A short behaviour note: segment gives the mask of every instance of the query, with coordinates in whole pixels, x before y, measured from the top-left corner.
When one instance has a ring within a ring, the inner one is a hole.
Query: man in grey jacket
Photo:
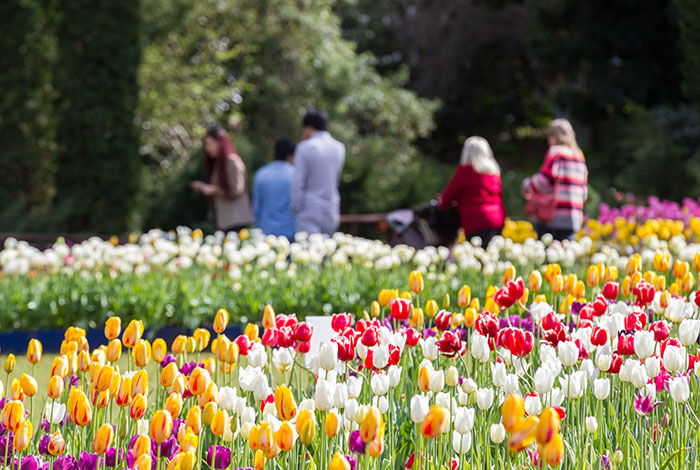
[[[344,144],[333,138],[327,130],[328,116],[323,110],[313,110],[306,113],[303,119],[302,141],[297,145],[294,157],[295,172],[291,192],[291,206],[295,216],[296,230],[311,233],[322,233],[331,235],[338,229],[340,216],[340,197],[338,189],[339,179],[344,163],[346,151]]]

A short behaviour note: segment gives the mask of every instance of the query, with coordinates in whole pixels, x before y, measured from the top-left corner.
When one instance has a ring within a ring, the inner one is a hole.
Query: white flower
[[[462,455],[466,454],[470,450],[472,443],[472,438],[471,433],[467,433],[461,434],[455,430],[453,433],[453,449],[457,454]]]
[[[688,379],[682,376],[674,378],[669,381],[669,389],[672,399],[677,402],[682,403],[688,401],[690,392],[689,389]]]
[[[572,341],[565,342],[560,342],[558,346],[558,355],[562,365],[567,366],[571,366],[576,363],[578,359],[579,351],[578,346]]]
[[[380,373],[372,375],[370,383],[372,390],[375,395],[382,396],[388,392],[390,384],[390,380],[387,374]]]
[[[363,380],[362,376],[350,376],[347,381],[348,393],[349,398],[358,398],[362,390],[362,384]]]
[[[260,343],[255,342],[251,347],[247,356],[249,366],[263,368],[267,363],[267,354],[264,346]]]
[[[422,423],[429,410],[429,401],[427,396],[421,395],[415,395],[411,398],[410,405],[410,413],[412,421],[417,424]]]
[[[281,348],[273,351],[272,357],[273,364],[277,370],[281,373],[287,372],[291,370],[293,363],[293,357],[292,353],[289,348]]]
[[[471,340],[471,353],[474,358],[475,359],[482,363],[488,362],[490,355],[490,349],[488,345],[488,338],[475,332],[473,333]]]
[[[601,348],[598,348],[596,355],[596,366],[599,370],[603,372],[607,372],[610,368],[612,364],[612,352],[610,346],[606,344],[606,345]]]
[[[330,410],[333,406],[334,402],[333,397],[335,389],[335,385],[329,381],[324,379],[319,379],[317,383],[314,398],[316,408],[322,411],[326,411]]]
[[[501,388],[505,383],[506,378],[507,374],[506,373],[505,364],[499,362],[491,365],[492,377],[493,384],[497,387]]]
[[[679,327],[679,340],[684,346],[688,346],[696,342],[700,333],[700,320],[685,319],[681,323]]]
[[[642,388],[647,384],[648,378],[645,367],[637,361],[633,366],[630,377],[630,382],[637,388]]]
[[[423,354],[426,359],[433,361],[437,358],[438,354],[437,339],[434,337],[430,337],[425,339],[421,339],[421,345]]]
[[[596,432],[598,427],[598,424],[596,418],[592,416],[588,416],[590,417],[586,417],[585,422],[587,432],[592,434]]]
[[[440,370],[435,372],[430,376],[429,383],[429,387],[431,392],[436,393],[440,392],[444,388],[445,382],[445,378],[444,371]]]
[[[345,417],[350,420],[354,420],[354,418],[359,408],[359,404],[357,400],[355,399],[350,399],[345,406]]]
[[[149,421],[146,419],[141,419],[137,421],[137,433],[141,435],[149,436],[150,434],[150,428]]]
[[[477,384],[474,380],[470,378],[465,378],[461,385],[461,387],[463,392],[469,394],[476,392],[477,388]]]
[[[256,400],[262,401],[264,399],[270,394],[267,375],[261,374],[257,375],[255,382],[253,386],[253,394]]]
[[[377,346],[373,351],[373,364],[376,369],[382,369],[387,366],[389,361],[390,355],[388,346]]]
[[[459,407],[455,413],[454,424],[454,429],[463,434],[468,432],[472,430],[474,425],[475,417],[475,410],[472,408]]]
[[[340,384],[336,384],[333,397],[334,407],[342,409],[345,405],[348,400],[348,389],[347,384],[343,383],[338,383]]]
[[[456,400],[452,399],[448,393],[440,392],[435,395],[435,403],[436,405],[444,408],[450,412],[450,410],[456,410],[458,406]]]
[[[634,348],[637,355],[640,359],[646,359],[652,355],[655,347],[654,334],[649,331],[636,331],[634,339]]]
[[[477,404],[480,409],[483,410],[489,409],[493,403],[494,397],[494,391],[491,389],[483,388],[477,390]]]
[[[593,386],[594,394],[598,400],[604,400],[609,397],[610,391],[610,378],[600,378],[593,381]]]
[[[686,369],[688,358],[685,348],[680,348],[674,345],[670,345],[665,348],[663,356],[663,362],[665,367],[671,375],[678,371]]]
[[[505,382],[503,386],[503,390],[506,395],[519,394],[518,376],[515,374],[507,374]]]
[[[549,392],[553,386],[555,378],[554,372],[548,368],[541,367],[535,372],[534,379],[534,388],[539,394],[543,395]]]
[[[448,386],[453,387],[457,385],[459,378],[459,374],[457,368],[453,366],[450,366],[447,371],[445,375],[445,379]]]
[[[649,357],[644,361],[644,365],[646,372],[649,377],[654,378],[658,376],[660,372],[660,359],[657,357]]]
[[[542,410],[542,404],[539,396],[528,395],[524,400],[525,410],[528,415],[539,415]]]
[[[230,411],[234,410],[236,403],[237,393],[235,388],[225,386],[220,388],[218,394],[218,398],[217,402],[220,408],[224,410]]]
[[[580,398],[586,390],[587,380],[585,373],[580,371],[578,371],[568,375],[564,375],[558,378],[562,389],[568,398]]]
[[[389,402],[386,396],[375,396],[372,401],[374,406],[375,406],[379,409],[380,413],[385,414],[388,410],[389,406]]]
[[[64,404],[53,402],[53,404],[47,402],[45,406],[44,417],[52,424],[58,424],[62,422],[65,416],[66,410],[66,405]]]
[[[319,366],[326,371],[335,370],[337,365],[338,359],[338,346],[336,342],[330,341],[326,341],[321,344],[319,352]]]
[[[402,367],[398,367],[395,365],[389,366],[388,372],[390,387],[394,388],[398,386],[400,382],[401,378],[402,371]]]
[[[506,433],[505,427],[500,423],[492,424],[490,428],[490,439],[496,444],[500,444],[505,439]]]

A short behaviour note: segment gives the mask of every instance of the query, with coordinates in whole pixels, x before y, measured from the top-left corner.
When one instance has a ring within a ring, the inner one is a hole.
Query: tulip
[[[164,360],[167,353],[167,345],[162,338],[158,338],[153,341],[152,348],[152,352],[153,360],[160,363]]]
[[[202,421],[205,426],[210,426],[213,420],[214,416],[218,410],[218,406],[217,403],[212,401],[207,403],[204,407],[202,413]]]
[[[457,296],[457,303],[460,308],[464,308],[468,307],[471,301],[471,288],[467,285],[463,285],[459,290]]]
[[[492,406],[494,398],[494,391],[491,389],[487,389],[483,388],[477,390],[477,406],[482,410],[487,410]]]
[[[119,388],[115,397],[115,401],[119,407],[124,407],[129,405],[131,401],[131,392],[132,378],[124,376],[120,378],[120,383]]]
[[[121,332],[121,318],[116,316],[112,316],[107,319],[105,323],[104,333],[106,338],[109,340],[113,340],[118,337]]]
[[[634,336],[634,350],[637,356],[641,359],[645,359],[652,355],[655,346],[654,335],[652,332],[646,331],[637,331]]]
[[[508,448],[511,453],[517,453],[529,446],[536,438],[540,420],[537,416],[530,416],[525,419],[520,421],[513,430],[507,442]]]
[[[436,438],[446,430],[450,419],[448,410],[442,407],[433,404],[421,425],[421,432],[424,437],[430,439]]]
[[[556,410],[550,407],[543,410],[539,417],[539,421],[536,432],[536,438],[539,444],[543,445],[549,442],[553,436],[559,433],[560,425],[560,419]]]
[[[17,379],[13,379],[10,391],[10,399],[15,400],[23,401],[26,396],[22,388],[20,381]]]
[[[133,442],[132,450],[133,456],[137,459],[143,455],[150,455],[151,449],[151,440],[147,435],[139,434]]]
[[[512,433],[519,423],[523,420],[525,411],[524,402],[521,396],[516,394],[517,395],[511,395],[506,399],[501,407],[501,411],[503,419],[503,424],[507,432]]]
[[[564,449],[563,440],[560,434],[557,434],[552,437],[551,441],[541,448],[540,457],[547,465],[555,467],[560,465],[564,455]]]
[[[136,395],[140,393],[147,396],[148,392],[148,375],[146,371],[142,369],[135,373],[132,378],[131,388],[131,392],[132,398]]]
[[[114,368],[109,365],[105,365],[98,370],[93,378],[93,385],[97,391],[102,392],[109,389],[115,374]]]
[[[377,299],[381,306],[384,307],[388,306],[394,299],[398,297],[397,291],[387,289],[383,289],[379,291],[378,299]]]
[[[146,340],[140,339],[136,343],[132,350],[132,356],[134,360],[137,367],[142,368],[146,367],[150,361],[152,352],[150,343]]]
[[[16,400],[6,401],[0,416],[3,426],[11,431],[16,432],[23,422],[25,412],[23,402]]]
[[[471,448],[472,442],[472,438],[471,433],[460,434],[456,429],[453,433],[453,449],[457,454],[462,455],[466,454]]]
[[[16,362],[15,355],[13,354],[9,354],[6,360],[4,368],[5,372],[8,374],[12,373],[15,367]]]
[[[164,409],[168,411],[171,415],[173,419],[178,418],[183,407],[183,403],[182,396],[176,392],[172,392],[168,397],[165,402]]]
[[[145,414],[147,406],[147,401],[145,395],[141,393],[139,393],[132,397],[130,408],[130,415],[132,419],[138,420],[142,418]]]
[[[409,284],[410,288],[414,293],[418,294],[423,291],[424,285],[422,274],[420,271],[414,270],[410,272],[409,279]]]
[[[663,352],[663,366],[672,374],[678,371],[685,370],[687,365],[688,356],[684,348],[682,348],[672,345],[668,345]]]
[[[384,443],[383,438],[379,438],[381,439],[376,439],[372,441],[366,445],[366,452],[369,457],[373,457],[375,458],[379,457],[382,453],[384,449]]]
[[[28,374],[23,373],[20,378],[19,382],[22,390],[25,395],[31,397],[36,396],[38,386],[36,380]]]
[[[208,345],[211,338],[211,334],[208,329],[201,328],[197,328],[193,333],[193,337],[196,342],[196,350],[201,352],[206,349]]]
[[[329,466],[329,470],[351,470],[352,467],[346,457],[336,452],[331,461]]]
[[[301,410],[297,416],[296,429],[301,441],[305,445],[310,445],[313,440],[315,433],[315,424],[312,413],[307,410]]]
[[[118,338],[114,338],[116,339],[111,340],[107,348],[106,358],[111,362],[117,362],[121,356],[122,348],[122,343]]]
[[[33,429],[32,424],[30,420],[24,420],[19,426],[15,432],[14,439],[14,447],[16,451],[22,452],[26,450],[29,446],[30,442],[32,438]]]
[[[593,381],[593,386],[594,394],[598,400],[602,400],[606,399],[610,393],[610,378],[598,378]]]
[[[294,446],[296,439],[296,435],[294,430],[288,421],[284,421],[281,425],[277,432],[274,433],[274,440],[278,447],[279,446],[280,450],[286,452],[290,451]]]
[[[264,454],[261,450],[257,450],[255,454],[254,461],[254,470],[263,470],[265,462],[265,458]]]
[[[114,427],[110,424],[104,424],[99,428],[95,434],[92,445],[93,451],[99,455],[103,455],[110,447],[114,436]]]
[[[215,332],[221,335],[226,328],[229,320],[229,316],[228,312],[224,309],[220,309],[216,314],[213,327]]]
[[[199,395],[205,392],[211,382],[211,378],[208,371],[200,367],[196,367],[191,373],[188,382],[188,388],[193,395]]]
[[[474,425],[475,415],[475,410],[461,407],[456,410],[454,417],[454,429],[461,434],[465,434],[471,431]]]
[[[153,460],[150,454],[144,454],[137,458],[134,464],[134,470],[150,470],[153,464],[152,460]]]
[[[177,376],[179,375],[179,371],[175,362],[172,362],[162,369],[160,376],[160,384],[165,388],[170,388],[175,381]]]
[[[172,416],[168,410],[159,410],[154,413],[151,419],[151,438],[155,441],[160,444],[170,437],[173,430],[173,420]]]
[[[60,431],[57,431],[51,435],[48,444],[48,450],[49,454],[55,457],[61,455],[65,450],[66,446],[64,438]]]
[[[31,339],[28,344],[27,353],[27,359],[30,363],[35,364],[39,363],[41,359],[42,355],[42,345],[39,341],[35,339]]]
[[[490,438],[495,444],[499,444],[505,439],[506,433],[505,427],[500,423],[492,424],[490,428]]]
[[[671,398],[675,401],[679,403],[684,403],[688,401],[690,392],[689,387],[688,378],[681,376],[674,378],[670,379],[668,385]]]
[[[59,398],[63,392],[64,388],[64,380],[60,377],[56,376],[52,376],[49,381],[48,388],[48,396],[55,400]]]
[[[195,434],[199,434],[201,430],[201,426],[202,420],[201,415],[201,411],[199,407],[195,405],[191,407],[187,414],[185,422],[185,428],[190,428]]]
[[[275,390],[274,399],[275,405],[277,412],[281,419],[286,420],[292,420],[296,414],[296,410],[297,410],[295,401],[290,389],[285,385],[281,385]]]
[[[79,388],[73,388],[69,396],[68,405],[68,411],[73,421],[79,426],[84,427],[90,424],[92,420],[92,410],[89,401],[83,391]]]
[[[187,337],[183,335],[178,335],[173,341],[171,348],[172,352],[176,355],[178,355],[182,354],[185,350],[185,345],[187,341]]]
[[[579,353],[579,349],[577,345],[572,341],[567,341],[559,343],[558,348],[559,359],[563,365],[568,367],[574,365],[578,361]]]
[[[223,436],[225,430],[228,423],[228,413],[224,410],[218,410],[214,415],[211,422],[210,426],[211,430],[214,435],[219,437]]]
[[[197,344],[194,338],[192,337],[187,337],[185,341],[185,351],[189,354],[191,354],[195,352]]]
[[[360,426],[360,434],[364,442],[368,443],[377,437],[383,424],[383,418],[381,413],[377,407],[371,406],[365,415]]]
[[[697,342],[698,338],[700,334],[700,320],[685,319],[680,323],[679,330],[679,339],[682,345],[687,346]]]
[[[123,345],[129,348],[133,348],[140,339],[144,331],[143,321],[137,320],[132,320],[124,331],[122,338]]]

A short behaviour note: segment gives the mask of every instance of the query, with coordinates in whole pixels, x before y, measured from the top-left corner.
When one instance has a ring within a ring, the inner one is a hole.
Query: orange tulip
[[[515,453],[519,452],[527,447],[535,440],[539,423],[539,417],[532,415],[527,418],[519,422],[514,429],[507,442],[508,448],[511,453]]]
[[[109,362],[117,362],[121,356],[122,348],[122,343],[118,338],[114,338],[116,339],[111,340],[108,346],[107,350],[106,357]]]
[[[144,435],[139,435],[136,439],[132,448],[132,452],[135,459],[139,458],[143,455],[150,454],[151,450],[151,441],[149,437]]]
[[[64,340],[61,345],[60,350],[60,354],[65,355],[69,355],[70,353],[77,352],[78,350],[78,345],[76,341],[74,341]]]
[[[341,454],[336,452],[331,461],[329,468],[329,470],[350,470],[351,466],[349,462],[346,457]]]
[[[421,432],[425,438],[432,439],[437,437],[445,431],[449,423],[449,413],[445,408],[435,405],[433,405],[421,424]]]
[[[158,443],[163,443],[171,434],[173,426],[173,419],[171,413],[166,410],[158,410],[153,415],[150,425],[150,436]]]
[[[420,271],[414,270],[409,274],[409,286],[412,291],[417,294],[421,293],[424,288],[424,284],[422,274]]]
[[[541,288],[542,284],[542,274],[537,270],[533,270],[530,274],[528,280],[528,286],[529,290],[533,292],[537,292]]]
[[[165,411],[166,410],[170,413],[173,418],[177,418],[182,410],[183,404],[182,396],[177,393],[171,393],[166,400],[164,407]]]
[[[21,386],[22,390],[27,396],[32,397],[37,394],[38,385],[36,380],[31,376],[25,373],[23,373],[20,377],[19,381]]]
[[[265,462],[265,458],[264,454],[262,450],[257,450],[255,454],[254,463],[254,470],[263,470]]]
[[[160,374],[160,384],[165,388],[171,387],[176,378],[179,373],[176,363],[173,362],[168,364],[165,368],[163,368]]]
[[[325,423],[324,428],[326,435],[330,437],[335,437],[339,433],[341,425],[340,417],[333,411],[329,411],[326,415]]]
[[[540,447],[540,457],[547,465],[555,467],[560,465],[564,456],[564,449],[563,440],[560,434],[555,434],[550,441],[550,442],[545,445]]]
[[[273,440],[272,431],[269,422],[262,422],[251,429],[249,437],[249,445],[251,449],[255,451],[260,449],[265,450],[272,446]]]
[[[131,418],[137,420],[142,418],[145,414],[147,406],[147,402],[146,398],[144,394],[140,393],[132,397],[130,408],[130,414]]]
[[[5,372],[8,374],[12,373],[15,367],[16,363],[15,355],[13,354],[9,354],[6,360],[4,368]]]
[[[120,384],[115,399],[116,402],[119,407],[124,407],[129,405],[131,400],[131,390],[132,378],[124,376],[120,378]]]
[[[143,334],[144,330],[144,326],[142,321],[138,320],[132,320],[124,331],[122,338],[123,344],[128,348],[133,348],[136,344],[141,338]]]
[[[525,412],[524,401],[520,395],[515,394],[508,397],[504,402],[501,408],[501,410],[503,421],[503,425],[508,433],[512,433],[519,423],[523,420]]]
[[[278,414],[282,420],[290,420],[294,418],[297,410],[295,401],[290,389],[285,385],[280,385],[275,391],[274,398],[275,404]]]
[[[380,306],[385,307],[389,305],[394,299],[398,297],[398,292],[394,290],[387,289],[383,289],[379,291],[378,299]]]
[[[205,392],[211,382],[211,378],[207,370],[200,367],[196,367],[191,373],[188,382],[188,387],[191,393],[196,396],[201,394]]]
[[[376,458],[380,456],[384,449],[384,443],[383,439],[375,439],[367,444],[366,451],[368,456]]]
[[[51,435],[48,445],[48,450],[49,454],[55,457],[56,456],[62,455],[65,450],[66,446],[64,438],[59,430]]]
[[[298,413],[296,424],[296,429],[301,441],[305,445],[309,445],[313,440],[315,433],[315,423],[313,415],[309,410],[303,410]]]
[[[118,373],[115,372],[112,377],[112,380],[108,389],[109,394],[110,398],[112,398],[116,396],[118,392],[119,388],[121,384],[121,378]]]
[[[3,426],[13,432],[17,432],[24,419],[25,410],[22,402],[17,400],[7,401],[0,416]]]
[[[419,388],[423,393],[427,393],[430,390],[429,385],[430,375],[430,371],[427,366],[424,365],[419,368],[418,383]]]
[[[48,396],[54,400],[59,398],[63,392],[64,388],[64,380],[60,377],[56,376],[52,376],[49,381],[48,388]]]
[[[152,352],[150,343],[147,340],[139,339],[135,345],[132,350],[132,356],[134,360],[135,365],[140,368],[146,367],[150,361]]]
[[[383,418],[381,413],[376,406],[371,406],[365,415],[360,426],[360,434],[364,442],[368,443],[376,438],[379,433],[379,430],[383,423]]]
[[[152,350],[153,360],[159,363],[163,361],[167,352],[167,345],[162,338],[158,338],[154,340],[152,346]]]
[[[89,371],[90,359],[90,357],[87,351],[80,351],[77,358],[78,362],[78,367],[81,372],[85,372]]]
[[[186,418],[185,424],[185,428],[190,428],[195,434],[199,434],[201,431],[201,425],[202,421],[201,414],[201,409],[197,406],[192,406],[188,412]]]
[[[90,424],[92,420],[92,411],[89,400],[81,388],[77,388],[73,387],[70,392],[68,403],[68,411],[71,418],[78,426],[84,427]]]
[[[22,388],[20,381],[17,379],[13,379],[10,391],[10,399],[15,400],[23,401],[25,397],[25,394]]]
[[[68,341],[77,341],[80,337],[85,337],[86,333],[84,329],[77,327],[71,326],[65,331],[64,338]]]
[[[218,406],[216,402],[208,402],[204,407],[202,413],[202,421],[205,426],[210,426],[215,415],[218,409]]]
[[[193,336],[197,344],[197,350],[201,352],[206,349],[209,343],[211,335],[209,330],[203,328],[199,328],[194,331]]]
[[[253,323],[250,323],[246,325],[244,332],[245,336],[247,336],[250,340],[251,341],[256,341],[259,337],[259,329],[258,325]]]
[[[142,369],[135,373],[132,378],[131,391],[132,399],[135,395],[139,394],[148,395],[148,375],[146,371]]]
[[[553,436],[559,433],[560,425],[560,419],[558,413],[554,408],[548,407],[543,410],[539,417],[540,421],[537,429],[536,438],[539,444],[543,445],[549,443]]]
[[[99,455],[103,454],[110,448],[114,435],[114,429],[111,424],[103,424],[97,431],[94,437],[92,446],[95,453]]]
[[[183,335],[178,335],[173,341],[172,345],[171,346],[172,352],[177,355],[178,355],[182,354],[185,350],[185,344],[187,340],[187,337]]]
[[[109,390],[107,390],[100,392],[96,390],[92,394],[92,403],[97,409],[101,409],[106,407],[109,401],[110,393],[109,395]]]
[[[221,409],[216,412],[213,417],[210,426],[211,430],[214,435],[220,437],[222,437],[229,419],[228,414],[225,410]]]
[[[43,350],[42,345],[39,341],[35,339],[31,339],[28,344],[27,353],[27,358],[30,363],[35,364],[39,363],[42,357]]]
[[[113,367],[109,365],[104,365],[97,373],[95,377],[93,377],[94,385],[97,390],[101,392],[109,389],[113,379],[115,372]]]
[[[220,309],[216,314],[213,327],[215,332],[219,334],[223,333],[227,326],[229,320],[229,316],[228,312],[224,309]]]
[[[17,451],[21,452],[25,450],[29,447],[30,442],[32,438],[33,429],[32,424],[30,420],[24,420],[20,425],[16,432],[15,430],[14,443],[14,447]]]
[[[277,432],[275,433],[274,438],[275,442],[279,448],[283,451],[287,452],[291,450],[295,443],[297,437],[294,430],[288,421],[284,421]]]
[[[262,322],[263,328],[268,329],[276,327],[275,319],[276,315],[272,306],[268,304],[264,309]]]
[[[118,337],[121,332],[121,318],[116,316],[112,316],[107,319],[105,323],[104,333],[106,338],[111,341]]]

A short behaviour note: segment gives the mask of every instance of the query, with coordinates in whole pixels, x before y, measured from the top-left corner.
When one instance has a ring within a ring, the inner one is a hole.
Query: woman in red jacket
[[[439,198],[439,208],[448,209],[456,204],[467,240],[477,236],[481,238],[485,247],[493,237],[500,234],[503,228],[505,220],[505,211],[502,199],[500,168],[487,141],[481,137],[473,136],[465,141],[461,157],[461,161],[447,187]]]

